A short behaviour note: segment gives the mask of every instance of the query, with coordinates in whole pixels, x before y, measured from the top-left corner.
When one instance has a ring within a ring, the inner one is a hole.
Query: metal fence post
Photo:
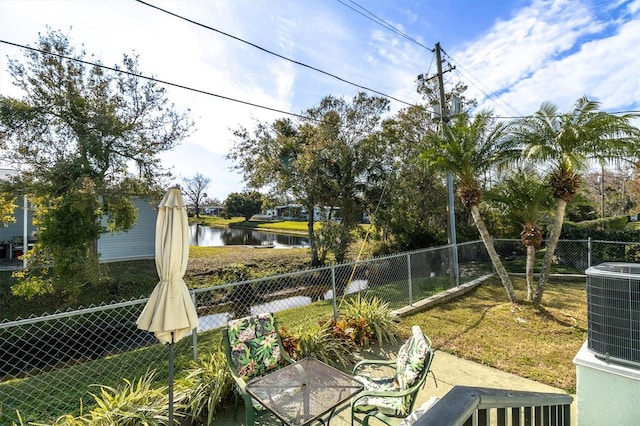
[[[457,242],[453,244],[453,256],[454,254],[453,262],[455,270],[455,274],[456,286],[460,286],[460,270],[458,256],[458,247]]]
[[[411,262],[411,255],[407,254],[408,275],[408,301],[409,305],[413,305],[412,287],[412,283]]]
[[[334,321],[338,321],[337,301],[336,280],[336,276],[335,267],[333,264],[331,267],[332,295],[334,296],[332,297],[333,303],[333,311]]]
[[[198,331],[196,326],[196,328],[192,330],[192,336],[193,354],[193,358],[194,362],[198,362],[198,340],[197,335]],[[195,293],[192,289],[190,292],[193,304],[196,306],[196,297]]]
[[[592,247],[592,238],[590,237],[589,236],[587,241],[588,243],[588,254],[587,263],[587,267],[591,267],[591,263]]]

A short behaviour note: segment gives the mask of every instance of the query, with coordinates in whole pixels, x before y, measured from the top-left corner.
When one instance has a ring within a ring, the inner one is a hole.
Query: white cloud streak
[[[587,95],[601,102],[606,110],[640,109],[640,55],[635,54],[640,40],[640,0],[601,4],[586,0],[534,0],[475,33],[480,35],[460,46],[443,46],[455,59],[472,96],[501,115],[528,114],[536,110],[543,101],[550,100],[566,111],[579,96]],[[134,50],[140,54],[142,71],[168,81],[298,114],[317,104],[324,95],[351,97],[360,89],[308,69],[300,67],[225,36],[130,1],[0,1],[0,38],[24,44],[33,44],[46,25],[69,32],[74,43],[84,43],[89,52],[95,52],[107,66],[119,62],[122,54]],[[275,52],[411,103],[419,101],[414,87],[417,74],[434,72],[431,52],[372,23],[335,2],[222,0],[214,1],[164,1],[152,3]],[[162,155],[163,161],[180,177],[190,177],[199,171],[219,184],[211,193],[222,199],[241,188],[239,176],[227,171],[231,164],[224,160],[233,140],[231,130],[243,126],[253,128],[253,120],[270,121],[283,115],[175,88],[168,88],[169,96],[179,109],[191,109],[197,130],[174,151]],[[412,11],[408,3],[385,5],[395,16],[378,15],[427,46],[434,40],[422,41],[420,34],[453,30],[438,27],[438,11],[430,6],[428,18]],[[21,58],[20,50],[0,45],[0,73],[6,69],[5,55]],[[0,74],[0,94],[15,95],[6,74]],[[461,25],[471,25],[475,17],[460,12]],[[489,91],[500,97],[498,102],[485,99]],[[392,111],[405,106],[392,101]]]
[[[535,0],[531,5],[521,10],[511,19],[497,23],[484,35],[455,52],[454,57],[473,75],[500,96],[500,102],[488,101],[484,93],[472,85],[470,92],[481,101],[482,107],[492,107],[499,114],[513,114],[514,108],[521,114],[529,114],[536,110],[543,101],[549,100],[557,104],[561,109],[568,109],[578,97],[585,95],[600,101],[605,109],[623,109],[637,102],[640,87],[638,74],[629,71],[638,68],[640,57],[635,53],[639,39],[638,20],[614,23],[600,21],[586,3],[564,0]],[[505,103],[513,108],[504,108]]]

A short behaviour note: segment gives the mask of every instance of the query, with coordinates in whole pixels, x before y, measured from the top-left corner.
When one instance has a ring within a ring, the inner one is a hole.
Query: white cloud
[[[47,24],[71,33],[74,43],[84,43],[88,52],[97,52],[105,65],[120,62],[122,53],[134,50],[140,54],[142,72],[169,81],[244,101],[297,113],[317,104],[327,94],[349,98],[361,89],[304,67],[300,67],[221,34],[178,19],[139,3],[121,0],[81,2],[69,0],[43,1],[0,1],[0,38],[31,45]],[[639,21],[633,19],[640,9],[640,0],[603,4],[589,0],[535,0],[487,28],[474,27],[469,33],[482,35],[459,48],[445,45],[459,65],[471,97],[484,98],[483,91],[501,94],[499,103],[486,103],[503,116],[516,114],[507,104],[524,114],[535,111],[545,99],[569,109],[576,98],[586,94],[602,102],[604,109],[637,108],[640,97],[638,41]],[[314,67],[411,103],[419,100],[414,85],[417,74],[435,72],[431,52],[368,21],[336,2],[264,1],[251,0],[179,1],[152,1],[159,6]],[[228,182],[229,192],[240,190],[240,176],[228,173],[229,163],[223,158],[231,146],[232,130],[242,126],[253,128],[253,120],[271,121],[281,114],[169,86],[168,97],[181,110],[190,108],[198,129],[174,151],[162,156],[167,166],[175,165],[175,173],[187,177],[200,172],[219,182]],[[456,30],[439,25],[437,5],[428,8],[428,16],[411,2],[394,2],[393,7],[370,7],[375,13],[429,47],[434,40],[422,41],[421,37]],[[0,73],[6,68],[5,55],[22,58],[21,50],[0,44]],[[460,25],[476,26],[476,17],[458,9]],[[0,74],[0,93],[14,95],[5,74]],[[391,101],[392,112],[405,105]],[[506,4],[506,11],[523,1]],[[491,22],[485,15],[478,21]],[[213,192],[219,199],[227,196]]]
[[[539,96],[544,95],[565,110],[580,96],[585,95],[600,102],[604,110],[618,110],[630,107],[640,100],[640,73],[629,71],[640,69],[640,57],[634,53],[637,46],[640,29],[640,21],[632,21],[622,26],[617,34],[601,39],[585,43],[578,52],[549,64],[536,72],[529,78],[517,83],[506,97],[512,102],[516,102],[515,95],[527,99],[538,99],[537,106],[528,101],[528,107],[524,112],[530,112],[537,107],[542,100]]]
[[[638,73],[629,73],[633,69],[638,69],[640,59],[635,53],[638,41],[638,21],[622,22],[618,28],[611,28],[614,23],[601,23],[586,5],[576,1],[559,0],[555,1],[535,0],[532,4],[516,13],[512,19],[496,23],[485,35],[469,44],[454,56],[466,70],[483,83],[482,91],[472,85],[469,90],[472,96],[482,100],[489,89],[501,94],[499,102],[483,100],[482,106],[492,107],[499,114],[513,115],[515,110],[520,114],[528,114],[536,110],[543,101],[549,100],[557,104],[562,110],[570,108],[578,97],[585,95],[601,100],[603,108],[616,108],[633,104],[638,98]]]

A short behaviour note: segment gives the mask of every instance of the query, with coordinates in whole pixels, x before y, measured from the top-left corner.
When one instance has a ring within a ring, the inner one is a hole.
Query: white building
[[[126,232],[118,232],[101,235],[97,242],[97,246],[101,262],[150,258],[155,257],[155,226],[157,214],[157,200],[152,201],[138,198],[134,198],[132,202],[138,211],[138,218],[134,227]],[[32,211],[27,200],[22,195],[18,193],[15,214],[16,221],[0,227],[0,257],[11,258],[22,254],[22,241],[26,240],[33,243],[37,234],[37,229],[32,223]],[[7,169],[0,169],[0,180],[16,174],[15,170]]]

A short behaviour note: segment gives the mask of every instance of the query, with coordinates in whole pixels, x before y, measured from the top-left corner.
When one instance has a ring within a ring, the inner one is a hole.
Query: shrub
[[[342,303],[341,310],[341,319],[345,322],[347,327],[344,331],[348,331],[347,335],[351,335],[357,340],[353,340],[359,344],[366,345],[370,344],[372,338],[381,343],[396,343],[396,323],[388,302],[383,302],[376,297],[367,299],[358,294],[355,297],[347,299]]]
[[[202,358],[198,363],[193,363],[185,378],[178,380],[178,385],[182,391],[183,400],[179,401],[185,407],[185,411],[188,417],[198,424],[212,425],[217,409],[222,402],[227,400],[232,396],[233,388],[233,381],[228,369],[225,354],[219,351]]]
[[[297,355],[300,351],[299,337],[297,335],[293,334],[284,326],[280,326],[278,330],[281,341],[284,349],[287,353],[292,359],[297,359]]]
[[[321,322],[317,328],[302,330],[292,333],[286,327],[279,327],[279,333],[283,347],[292,359],[299,360],[310,356],[331,365],[346,365],[351,359],[353,342],[342,338],[331,331],[330,322]]]
[[[100,385],[100,393],[93,396],[97,405],[90,412],[75,419],[72,424],[102,426],[112,425],[127,426],[147,425],[146,426],[164,425],[168,423],[168,387],[153,388],[155,371],[145,373],[135,384],[124,378],[125,386],[119,390],[108,386]],[[176,419],[180,417],[182,407],[179,403],[174,406]]]
[[[356,318],[343,318],[336,321],[332,319],[326,324],[331,330],[332,336],[346,342],[350,342],[360,346],[368,346],[375,337],[375,333],[365,318],[360,316]]]

